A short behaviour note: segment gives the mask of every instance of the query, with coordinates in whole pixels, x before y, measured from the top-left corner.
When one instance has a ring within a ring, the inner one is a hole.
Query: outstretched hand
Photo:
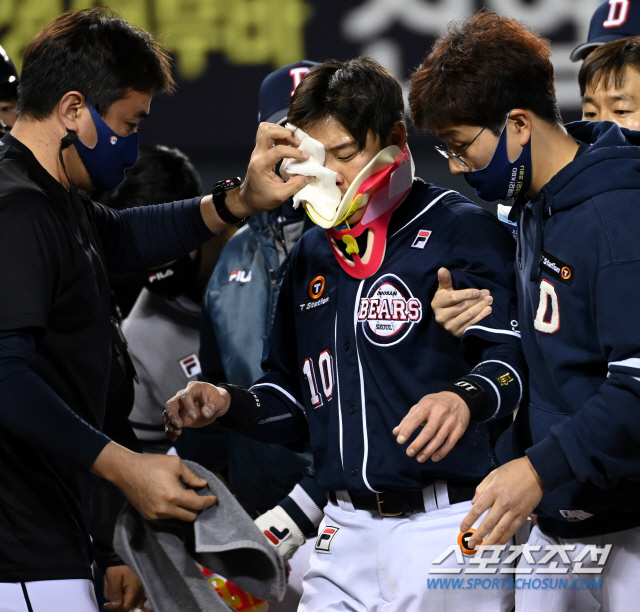
[[[175,440],[181,433],[183,427],[197,428],[208,425],[227,412],[230,405],[230,397],[228,392],[223,388],[204,382],[193,381],[188,383],[187,388],[180,391],[172,398],[166,402],[164,411],[165,433],[171,440]]]
[[[434,462],[441,460],[448,454],[466,430],[470,420],[470,411],[464,400],[455,393],[444,391],[439,393],[427,395],[414,405],[393,432],[399,444],[404,444],[417,428],[423,426],[422,430],[407,449],[406,453],[410,456],[417,455],[417,462],[424,462],[431,457]]]
[[[256,145],[252,154],[245,179],[239,191],[240,202],[248,214],[274,209],[304,187],[311,181],[313,177],[297,176],[290,177],[286,182],[276,173],[276,165],[283,159],[291,158],[302,161],[309,158],[309,154],[298,149],[300,142],[291,130],[279,125],[267,123],[260,123],[256,138]]]
[[[454,289],[452,277],[448,269],[441,267],[438,271],[439,285],[431,304],[437,322],[455,337],[461,337],[466,329],[490,314],[492,309],[493,298],[488,290],[469,289],[459,290]]]
[[[282,159],[289,158],[304,160],[309,159],[309,154],[298,149],[300,142],[291,130],[275,124],[261,123],[256,136],[256,145],[253,151],[244,181],[240,187],[227,190],[225,198],[225,204],[228,211],[238,218],[244,218],[254,214],[275,209],[310,182],[314,177],[294,176],[285,182],[276,172],[276,166]],[[218,233],[229,226],[218,216],[211,195],[202,198],[200,207],[204,222],[212,232]]]

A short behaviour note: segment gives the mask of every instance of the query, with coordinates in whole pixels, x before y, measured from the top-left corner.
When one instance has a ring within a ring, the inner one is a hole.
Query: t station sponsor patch
[[[308,287],[308,294],[311,299],[312,300],[298,304],[297,312],[300,313],[317,309],[329,303],[330,299],[330,293],[324,294],[325,286],[326,282],[324,276],[318,275],[311,280]]]
[[[551,254],[547,251],[543,249],[541,254],[540,263],[541,269],[546,272],[555,279],[569,285],[573,283],[575,268],[565,263],[557,257]]]

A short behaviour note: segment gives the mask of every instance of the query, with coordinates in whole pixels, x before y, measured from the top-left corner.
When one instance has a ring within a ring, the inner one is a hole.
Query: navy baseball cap
[[[19,80],[17,71],[13,63],[4,49],[0,45],[0,85],[9,84],[13,83],[17,86]]]
[[[575,62],[586,58],[588,54],[600,45],[623,38],[640,35],[640,0],[607,0],[597,8],[591,20],[587,42],[580,45],[573,50],[570,56],[571,61]]]
[[[0,85],[6,85],[13,84],[18,85],[18,72],[16,68],[5,50],[0,45]]]
[[[293,64],[283,67],[268,75],[262,82],[259,93],[259,113],[258,118],[259,122],[281,123],[286,119],[290,99],[302,79],[310,69],[319,63],[303,60]]]

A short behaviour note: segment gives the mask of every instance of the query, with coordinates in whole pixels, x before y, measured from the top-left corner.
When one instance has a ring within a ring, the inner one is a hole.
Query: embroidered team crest
[[[427,243],[432,232],[428,230],[419,230],[419,231],[415,239],[411,245],[411,248],[418,249],[424,249]]]
[[[366,297],[361,298],[358,306],[357,321],[362,324],[363,333],[371,343],[380,346],[388,346],[396,344],[405,338],[413,326],[422,319],[422,305],[419,299],[414,297],[405,283],[398,276],[391,274],[386,274],[374,282]]]
[[[201,373],[201,367],[198,358],[196,354],[192,354],[184,358],[179,361],[184,373],[187,378],[191,378]]]
[[[339,527],[331,526],[326,526],[318,536],[316,542],[315,546],[315,550],[320,553],[329,554],[331,553],[331,544],[333,539],[339,530]]]

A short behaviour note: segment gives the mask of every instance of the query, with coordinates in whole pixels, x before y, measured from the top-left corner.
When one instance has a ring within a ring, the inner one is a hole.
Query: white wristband
[[[281,557],[285,560],[289,560],[300,546],[306,542],[305,538],[301,531],[295,522],[286,512],[281,506],[276,506],[256,519],[255,523],[265,536],[272,546],[276,548]]]

